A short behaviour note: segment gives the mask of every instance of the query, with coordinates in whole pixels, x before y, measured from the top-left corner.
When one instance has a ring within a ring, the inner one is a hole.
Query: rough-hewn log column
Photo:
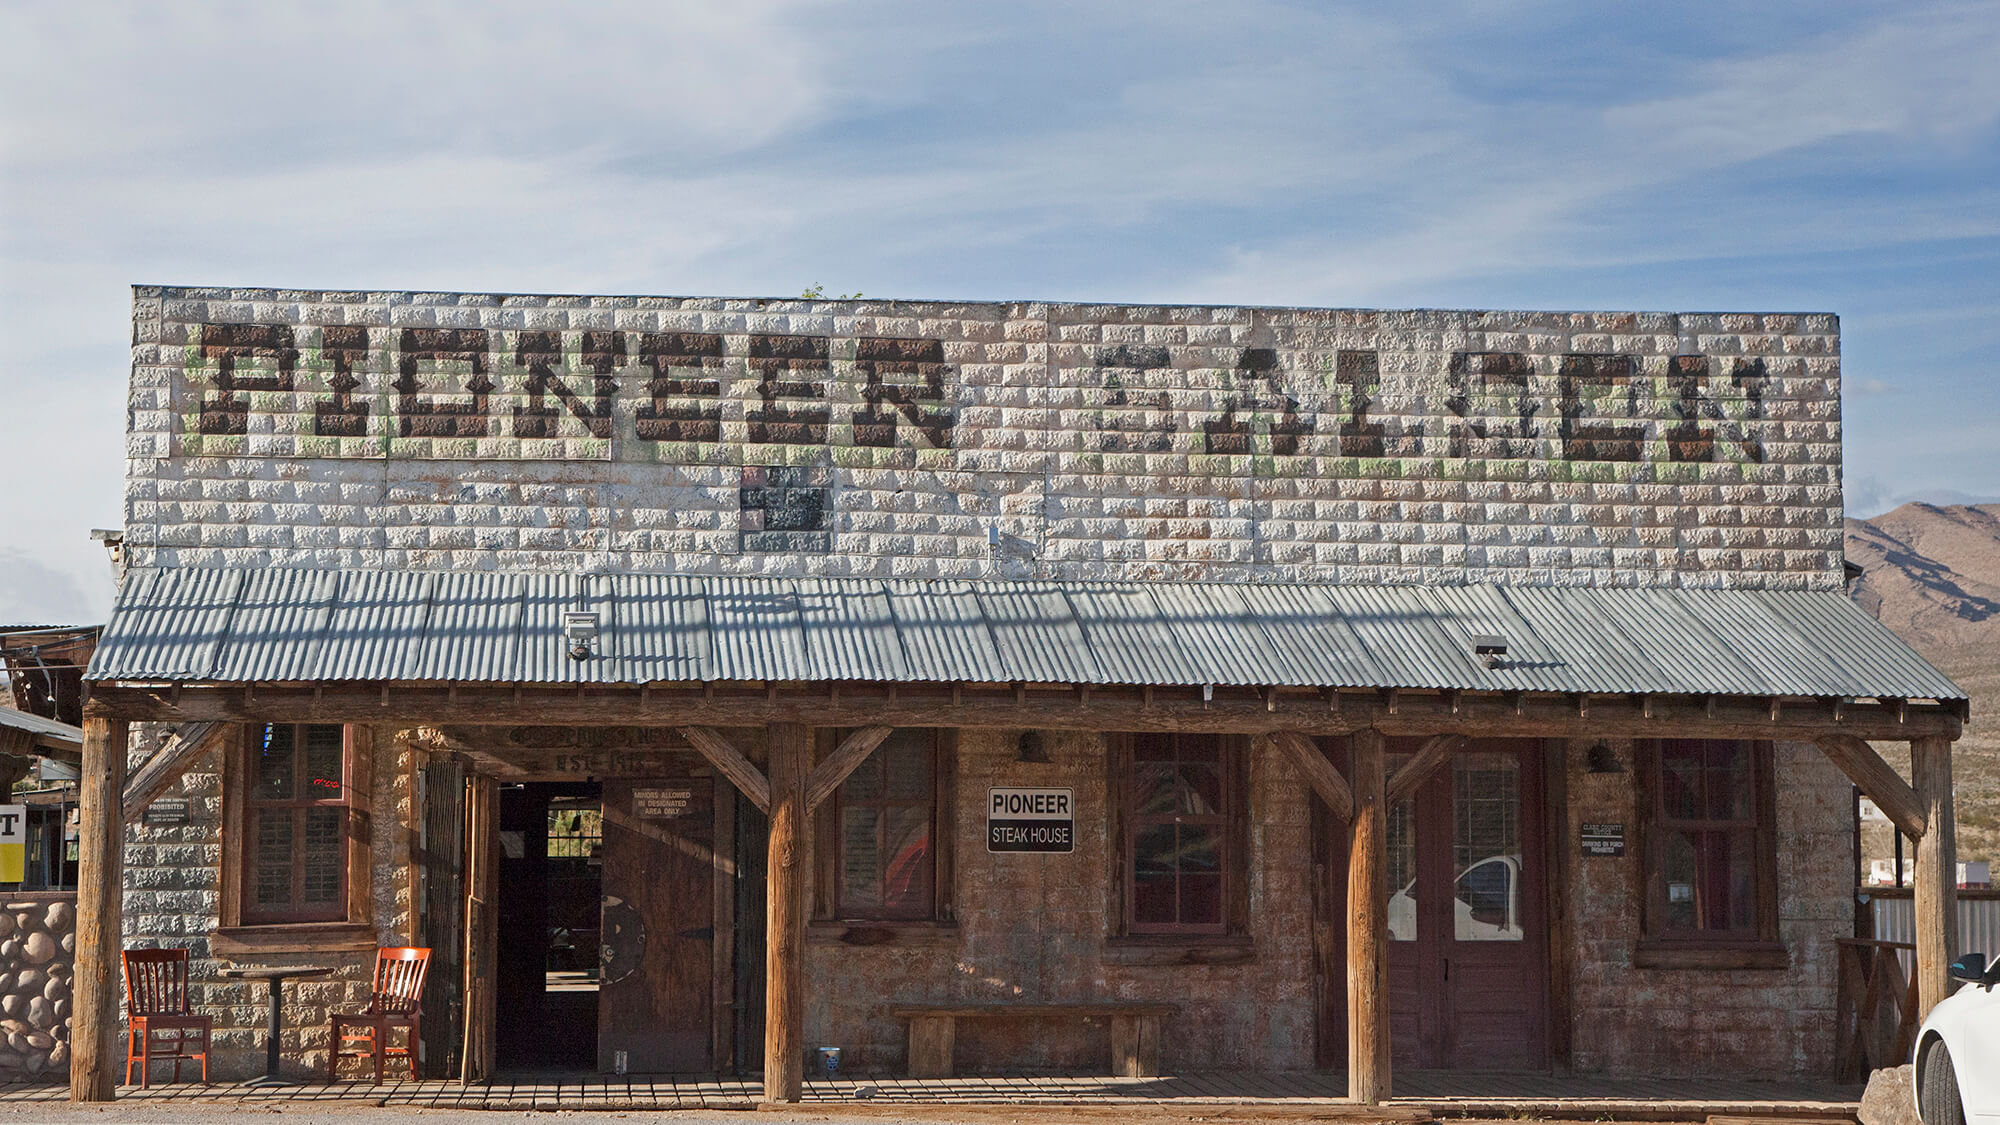
[[[499,790],[495,778],[473,774],[467,780],[467,854],[465,918],[466,947],[464,991],[464,1023],[461,1060],[461,1083],[490,1081],[497,1062],[497,996],[496,975],[498,934],[497,895]]]
[[[796,1102],[801,1100],[804,1062],[804,969],[807,898],[806,877],[811,868],[811,840],[807,796],[812,752],[810,728],[801,724],[779,723],[767,726],[767,771],[770,794],[767,875],[767,984],[764,1074],[765,1099],[770,1102]]]
[[[1919,1019],[1926,1015],[1951,992],[1949,965],[1957,956],[1956,856],[1952,788],[1951,741],[1943,738],[1919,738],[1912,741],[1912,772],[1915,792],[1925,820],[1925,832],[1917,839],[1913,899],[1917,973],[1919,990]]]
[[[113,1101],[120,1069],[119,1036],[122,932],[123,791],[126,772],[128,722],[86,715],[81,772],[77,938],[71,1030],[70,1099],[77,1102]]]
[[[1361,1104],[1378,1104],[1391,1095],[1391,1076],[1389,1047],[1386,818],[1387,810],[1384,740],[1380,732],[1367,729],[1352,735],[1354,764],[1352,782],[1354,809],[1351,821],[1347,893],[1348,935],[1347,991],[1349,1035],[1349,1098]]]

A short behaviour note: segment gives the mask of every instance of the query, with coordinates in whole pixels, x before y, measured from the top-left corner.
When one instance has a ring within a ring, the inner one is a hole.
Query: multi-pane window
[[[1774,857],[1769,808],[1770,767],[1768,744],[1725,740],[1678,739],[1655,742],[1647,762],[1649,790],[1646,853],[1647,876],[1646,933],[1650,938],[1736,941],[1775,939]]]
[[[246,831],[242,917],[245,924],[342,920],[345,916],[348,821],[350,810],[347,742],[343,727],[336,725],[270,725],[250,727],[247,759],[250,767],[244,825]]]
[[[1131,735],[1129,775],[1126,782],[1125,838],[1127,931],[1131,933],[1225,933],[1228,928],[1233,839],[1231,814],[1238,800],[1223,738],[1214,735],[1150,733]]]
[[[937,899],[936,824],[938,772],[936,731],[924,727],[895,730],[843,783],[837,793],[838,855],[836,913],[843,919],[923,920],[934,917]]]

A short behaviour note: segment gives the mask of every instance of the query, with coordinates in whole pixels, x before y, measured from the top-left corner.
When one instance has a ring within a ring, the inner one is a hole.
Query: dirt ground
[[[126,1125],[250,1125],[235,1118],[281,1119],[284,1125],[373,1125],[415,1119],[440,1125],[605,1125],[613,1123],[671,1122],[680,1125],[883,1125],[1189,1125],[1257,1125],[1262,1122],[1324,1122],[1342,1125],[1419,1125],[1437,1120],[1421,1109],[1391,1106],[1376,1110],[1325,1106],[1275,1107],[1011,1107],[1007,1106],[786,1108],[737,1111],[698,1110],[516,1111],[400,1107],[202,1103],[82,1106],[65,1103],[0,1104],[0,1121],[60,1125],[115,1122]],[[1451,1117],[1448,1125],[1489,1125],[1481,1119]],[[1547,1119],[1519,1117],[1490,1125],[1511,1125]]]

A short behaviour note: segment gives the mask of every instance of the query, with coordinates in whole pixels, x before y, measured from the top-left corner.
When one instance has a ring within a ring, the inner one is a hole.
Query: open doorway
[[[599,936],[604,834],[601,787],[595,782],[518,783],[502,787],[499,817],[497,1035],[497,1065],[511,1069],[596,1069],[599,1014]]]

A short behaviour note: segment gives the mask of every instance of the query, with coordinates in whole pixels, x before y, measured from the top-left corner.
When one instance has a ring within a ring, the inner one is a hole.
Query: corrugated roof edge
[[[888,682],[1054,682],[1736,695],[1966,700],[1966,692],[1839,592],[1454,586],[725,577],[491,572],[481,576],[310,570],[287,582],[243,582],[199,567],[132,572],[85,678],[98,682],[310,682],[619,683],[843,679]],[[606,626],[592,660],[567,660],[560,632],[562,609],[599,608]],[[1493,666],[1473,653],[1470,640],[1504,618],[1526,634],[1509,638],[1514,657]],[[851,615],[823,608],[845,592],[867,604]],[[1715,622],[1766,623],[1768,635]],[[1591,630],[1590,620],[1644,624]]]

